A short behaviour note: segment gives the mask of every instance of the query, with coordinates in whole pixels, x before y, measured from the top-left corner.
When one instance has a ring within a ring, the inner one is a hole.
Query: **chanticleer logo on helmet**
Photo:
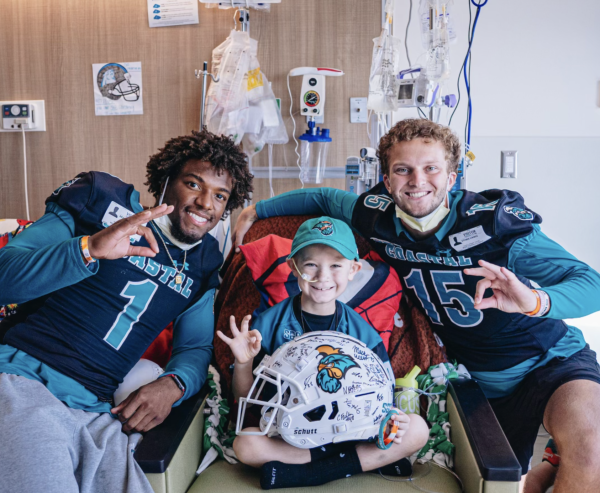
[[[342,387],[341,380],[345,375],[348,370],[354,367],[360,367],[352,357],[342,353],[340,348],[334,348],[328,345],[323,345],[316,348],[320,355],[325,355],[321,360],[318,367],[318,372],[316,381],[318,386],[327,393],[335,393]]]
[[[320,231],[322,235],[327,236],[331,235],[334,232],[333,225],[330,221],[320,221],[311,229],[315,230],[315,229]]]

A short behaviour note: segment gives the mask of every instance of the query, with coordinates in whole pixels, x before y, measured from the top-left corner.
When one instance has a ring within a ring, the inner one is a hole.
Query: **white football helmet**
[[[339,332],[324,331],[307,333],[283,345],[271,356],[266,356],[254,372],[256,377],[247,398],[240,398],[236,431],[238,435],[279,435],[287,442],[299,448],[312,448],[330,443],[351,440],[365,440],[378,436],[380,424],[392,407],[394,382],[386,370],[380,358],[363,343],[348,335]],[[262,405],[260,432],[241,431],[247,403]]]

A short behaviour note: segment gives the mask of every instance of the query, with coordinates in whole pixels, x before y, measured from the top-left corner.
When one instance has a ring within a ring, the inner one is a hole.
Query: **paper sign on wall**
[[[149,25],[151,28],[156,27],[161,27],[190,24],[199,24],[198,9],[198,4],[197,0],[148,0],[148,13]]]
[[[141,62],[112,62],[103,64],[93,64],[93,79],[96,116],[117,115],[143,115],[142,82]]]

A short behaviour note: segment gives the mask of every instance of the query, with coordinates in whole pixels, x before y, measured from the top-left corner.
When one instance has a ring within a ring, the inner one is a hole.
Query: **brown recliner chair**
[[[178,493],[186,491],[193,493],[259,492],[260,488],[257,471],[241,464],[233,466],[222,460],[216,461],[194,481],[192,470],[200,462],[202,437],[197,435],[202,425],[201,418],[204,394],[201,393],[186,404],[188,409],[176,408],[165,423],[148,433],[136,453],[136,458],[146,473],[157,493]],[[451,386],[447,403],[452,429],[452,441],[456,445],[455,468],[466,493],[517,493],[520,476],[520,467],[485,397],[474,381],[456,382]],[[444,360],[444,355],[434,338],[424,315],[404,298],[399,311],[403,323],[401,327],[395,327],[390,339],[389,354],[395,374],[402,376],[416,364],[425,369]],[[233,314],[238,320],[255,309],[259,303],[259,294],[254,285],[243,255],[231,253],[222,271],[223,280],[215,305],[216,327],[229,335],[229,316]],[[415,490],[405,482],[390,482],[375,474],[369,473],[311,488],[314,493],[357,492],[374,489],[398,492]],[[424,490],[442,493],[461,492],[461,487],[452,474],[434,465],[424,465],[415,467],[414,485]],[[299,226],[308,216],[289,216],[257,221],[244,238],[247,243],[272,233],[291,239]],[[215,338],[215,363],[222,377],[224,393],[231,383],[230,365],[234,362],[230,350],[219,338]],[[361,257],[369,250],[368,242],[357,236],[357,242]]]

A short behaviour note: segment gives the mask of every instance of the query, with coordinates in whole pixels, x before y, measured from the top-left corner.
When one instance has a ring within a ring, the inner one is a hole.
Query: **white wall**
[[[544,232],[583,261],[600,271],[600,197],[597,192],[600,188],[600,32],[596,25],[600,15],[600,3],[595,0],[575,0],[571,2],[560,0],[490,0],[481,10],[473,44],[471,77],[473,105],[471,149],[477,157],[474,166],[468,169],[468,188],[477,191],[489,188],[507,188],[523,193],[527,205],[542,215]],[[468,0],[454,0],[453,14],[459,42],[451,47],[452,74],[445,91],[456,93],[456,80],[467,48]],[[408,43],[412,62],[423,62],[418,17],[419,0],[414,0]],[[500,150],[519,150],[518,179],[500,179]],[[394,34],[403,39],[408,16],[409,0],[396,0]],[[463,98],[451,125],[463,141],[466,104]],[[397,111],[396,119],[416,116],[416,109]],[[443,110],[439,123],[448,124],[449,113]],[[464,82],[460,92],[464,95]]]

